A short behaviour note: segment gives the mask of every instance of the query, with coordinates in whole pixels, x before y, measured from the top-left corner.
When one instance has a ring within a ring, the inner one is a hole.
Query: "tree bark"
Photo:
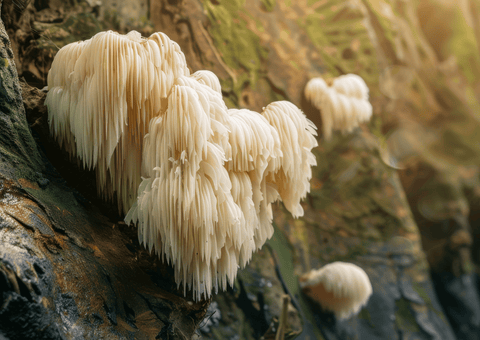
[[[169,269],[147,253],[137,242],[136,231],[116,219],[107,217],[91,202],[69,187],[35,143],[26,119],[21,89],[9,40],[2,22],[0,26],[0,77],[2,84],[0,91],[0,247],[0,334],[9,339],[134,339],[191,339],[204,315],[209,302],[193,303],[176,291],[171,279]],[[44,94],[31,89],[24,92],[28,97],[27,107],[42,110]]]
[[[38,338],[191,339],[200,333],[204,339],[244,339],[273,338],[279,325],[287,338],[310,339],[460,339],[477,337],[480,303],[474,270],[480,261],[475,248],[472,265],[472,245],[479,241],[471,235],[477,235],[480,188],[478,141],[461,132],[479,133],[475,115],[480,89],[478,78],[468,82],[468,67],[457,53],[453,59],[438,54],[467,34],[451,32],[443,37],[441,50],[436,50],[438,18],[453,17],[456,8],[432,0],[417,8],[413,3],[373,1],[286,1],[146,0],[135,4],[148,4],[150,22],[134,21],[144,13],[131,13],[132,21],[118,22],[123,9],[132,3],[117,1],[118,8],[78,5],[55,0],[35,1],[4,1],[2,16],[13,44],[11,49],[5,30],[1,29],[0,156],[0,334],[11,339]],[[279,204],[274,210],[275,233],[270,243],[256,254],[246,269],[240,271],[234,288],[213,297],[212,302],[192,303],[175,289],[171,269],[146,252],[137,241],[136,230],[123,224],[114,207],[97,199],[94,175],[75,166],[50,137],[43,92],[31,85],[43,88],[54,53],[67,43],[88,38],[106,28],[124,32],[135,28],[145,36],[160,30],[179,43],[192,71],[210,69],[221,79],[223,96],[229,107],[244,107],[258,111],[274,100],[290,100],[321,128],[320,114],[302,95],[306,82],[314,76],[333,77],[347,73],[358,73],[370,87],[370,100],[374,108],[373,120],[350,136],[335,135],[329,143],[320,135],[311,193],[304,204],[305,216],[295,221]],[[367,306],[356,317],[340,322],[302,294],[298,284],[297,276],[336,260],[354,262],[364,268],[372,282],[374,293]],[[291,295],[286,324],[279,324],[284,293]],[[475,50],[452,51],[466,55],[475,68],[480,69]],[[396,151],[399,144],[407,150],[406,155]],[[28,83],[17,81],[17,70]],[[420,20],[430,12],[432,22]],[[470,7],[479,8],[476,0],[472,0]],[[429,192],[437,201],[427,198]]]

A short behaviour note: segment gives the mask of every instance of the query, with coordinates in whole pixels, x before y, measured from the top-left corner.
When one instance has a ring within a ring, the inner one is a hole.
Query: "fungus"
[[[280,101],[269,104],[264,110],[262,114],[273,127],[279,132],[281,149],[284,157],[279,157],[272,160],[272,166],[273,170],[267,181],[277,187],[280,196],[286,208],[291,212],[294,217],[303,216],[303,209],[300,204],[300,200],[304,199],[310,190],[310,180],[312,176],[312,172],[311,167],[316,165],[316,159],[311,150],[319,144],[315,138],[317,134],[315,125],[292,103],[285,101]]]
[[[333,131],[341,131],[343,134],[352,132],[360,123],[369,121],[372,114],[372,107],[368,99],[369,90],[363,79],[359,76],[354,74],[347,74],[334,79],[329,86],[326,81],[321,78],[314,78],[309,81],[305,88],[305,96],[321,113],[323,128],[323,133],[326,140],[330,139]]]
[[[266,185],[266,177],[269,172],[268,164],[273,159],[282,157],[279,134],[275,128],[259,113],[245,109],[239,110],[230,108],[228,126],[230,133],[230,141],[232,148],[232,158],[226,165],[231,177],[236,177],[237,181],[231,182],[242,186],[233,190],[241,190],[250,194],[251,187],[251,199],[254,208],[255,216],[249,219],[250,223],[246,222],[246,227],[253,229],[255,246],[252,250],[259,249],[273,235],[271,203],[277,199],[278,194],[275,188]],[[245,210],[246,204],[241,204],[244,216],[251,216],[252,211]]]
[[[154,33],[147,39],[142,38],[138,32],[133,31],[124,36],[111,31],[99,33],[88,40],[67,45],[57,53],[48,76],[48,92],[45,104],[48,106],[50,131],[73,158],[78,157],[86,168],[96,170],[98,194],[111,201],[116,193],[119,212],[127,212],[135,199],[141,176],[140,169],[143,139],[147,131],[148,123],[166,109],[165,101],[176,78],[183,75],[189,75],[184,56],[177,43],[173,42],[164,33]]]
[[[112,32],[100,33],[85,42],[68,45],[59,51],[49,75],[49,92],[46,102],[49,109],[49,120],[52,133],[69,153],[83,162],[84,167],[96,170],[100,194],[110,200],[116,195],[120,212],[127,212],[125,222],[137,224],[140,243],[174,267],[175,282],[185,290],[192,290],[194,300],[209,298],[213,292],[233,284],[239,267],[244,267],[253,255],[273,233],[271,203],[281,199],[296,217],[304,214],[299,202],[309,190],[310,168],[316,162],[311,150],[316,144],[314,125],[292,104],[285,102],[271,103],[262,114],[248,110],[228,109],[222,97],[220,82],[211,71],[198,71],[191,75],[186,66],[185,59],[177,44],[161,33],[156,33],[146,40],[133,30],[126,37]]]
[[[314,301],[318,303],[324,310],[332,312],[339,319],[346,319],[359,312],[360,309],[367,304],[368,300],[372,293],[372,287],[368,276],[363,269],[358,266],[351,263],[339,262],[333,262],[317,270],[313,270],[308,273],[303,275],[300,279],[300,284],[302,291]]]
[[[220,94],[221,94],[221,86],[218,78],[213,72],[206,70],[199,70],[192,75],[192,78],[198,81],[202,84],[204,84],[208,86]]]
[[[138,226],[139,239],[150,251],[154,248],[156,253],[175,267],[175,281],[193,290],[195,299],[199,300],[202,295],[209,297],[213,288],[226,288],[228,283],[232,284],[237,272],[240,249],[247,239],[245,228],[240,228],[241,210],[233,200],[229,175],[224,167],[225,153],[220,145],[212,142],[214,135],[212,128],[210,110],[213,106],[206,100],[209,87],[198,83],[197,90],[189,86],[181,85],[174,85],[168,98],[167,110],[164,115],[151,120],[149,132],[145,137],[143,160],[147,176],[141,183],[137,203],[126,216],[127,223],[133,220]]]

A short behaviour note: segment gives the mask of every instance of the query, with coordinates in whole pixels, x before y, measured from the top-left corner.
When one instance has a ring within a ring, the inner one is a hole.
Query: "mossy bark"
[[[12,40],[14,55],[7,48],[0,64],[2,87],[0,147],[2,246],[2,267],[4,300],[31,312],[18,322],[44,315],[32,329],[44,329],[44,337],[101,337],[108,334],[118,338],[191,337],[200,325],[204,338],[221,339],[238,336],[244,340],[273,335],[277,327],[283,293],[293,297],[289,307],[287,337],[337,339],[411,338],[428,339],[468,338],[478,333],[480,309],[475,272],[480,260],[478,246],[480,199],[478,123],[480,88],[476,75],[479,69],[479,22],[464,9],[479,10],[479,0],[463,0],[458,5],[432,0],[419,2],[363,0],[340,1],[202,0],[150,0],[148,20],[120,22],[122,7],[91,8],[86,2],[66,3],[55,0],[35,2],[15,0],[24,10],[16,13],[13,2],[8,3],[8,32]],[[320,113],[304,99],[303,87],[312,76],[334,77],[346,73],[357,73],[367,81],[374,112],[372,122],[351,136],[336,135],[330,143],[320,139],[311,193],[305,203],[305,217],[294,221],[279,204],[274,210],[276,231],[268,246],[257,253],[248,268],[240,272],[235,288],[214,298],[204,322],[199,324],[208,304],[189,305],[175,293],[168,269],[140,248],[134,230],[123,225],[111,206],[96,199],[94,176],[70,164],[67,156],[49,139],[42,91],[23,85],[28,122],[24,117],[13,59],[15,54],[18,72],[32,85],[43,87],[51,60],[60,46],[106,29],[139,30],[145,37],[153,31],[162,31],[180,44],[191,70],[210,69],[220,77],[224,98],[229,107],[244,107],[259,111],[274,100],[290,100],[299,107],[321,128]],[[365,268],[375,289],[369,304],[358,316],[341,323],[302,296],[297,279],[300,274],[336,260],[354,262]],[[456,19],[453,26],[444,25],[446,17]]]

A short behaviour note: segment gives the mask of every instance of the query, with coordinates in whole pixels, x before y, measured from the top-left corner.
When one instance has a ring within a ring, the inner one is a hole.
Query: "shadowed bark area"
[[[191,339],[204,315],[209,302],[193,303],[176,292],[169,270],[146,252],[137,242],[136,230],[126,226],[117,219],[103,215],[98,207],[69,186],[38,148],[27,124],[21,89],[9,40],[2,22],[0,28],[0,126],[0,334],[9,339]],[[42,110],[44,95],[38,90],[23,91],[28,96],[27,108]]]

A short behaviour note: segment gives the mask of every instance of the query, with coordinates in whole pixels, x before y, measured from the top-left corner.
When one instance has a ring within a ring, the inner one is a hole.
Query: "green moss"
[[[301,71],[301,67],[293,60],[291,60],[290,63],[290,65],[296,69],[296,70]]]
[[[262,3],[266,10],[270,12],[271,10],[272,12],[275,5],[275,0],[261,0]]]
[[[294,248],[285,236],[283,232],[274,224],[275,231],[271,239],[267,243],[275,252],[280,266],[280,270],[283,276],[290,277],[294,275],[294,264],[293,260]],[[288,280],[287,285],[292,294],[296,294],[300,291],[296,280]]]
[[[410,307],[410,302],[402,298],[395,302],[397,309],[395,316],[395,323],[398,329],[407,330],[413,332],[421,332],[418,326],[412,311]]]
[[[433,311],[436,315],[446,323],[448,323],[448,321],[445,315],[442,310],[439,310],[434,307],[428,294],[425,287],[420,283],[412,281],[412,286],[415,292],[417,292],[422,299],[426,304],[429,310]]]
[[[422,299],[422,300],[428,304],[430,302],[430,298],[427,292],[424,287],[420,284],[416,282],[413,281],[412,284],[413,288],[419,295]]]
[[[237,108],[237,106],[235,102],[229,97],[228,96],[224,96],[224,101],[228,108]],[[231,87],[231,83],[229,87],[224,84],[224,81],[222,81],[222,91],[226,91],[228,92]]]
[[[355,73],[361,75],[369,85],[378,84],[378,73],[376,56],[370,52],[375,50],[364,24],[364,17],[360,10],[351,7],[345,4],[332,1],[328,1],[317,7],[314,12],[309,14],[305,17],[299,18],[297,24],[304,29],[309,38],[320,54],[328,72],[325,76],[337,76],[342,73]],[[311,1],[308,2],[310,6],[319,1]],[[370,51],[368,54],[361,51]]]
[[[470,83],[476,83],[480,77],[480,56],[478,52],[479,50],[473,29],[469,27],[461,11],[457,6],[453,16],[452,15],[450,23],[452,30],[452,34],[443,51],[444,57],[447,57],[452,54],[456,57],[458,63],[463,73]]]
[[[313,315],[306,301],[300,291],[298,280],[295,276],[294,271],[294,254],[295,250],[282,231],[274,223],[274,233],[271,239],[267,241],[267,245],[276,252],[280,272],[283,278],[290,278],[285,280],[284,280],[287,287],[292,296],[297,297],[301,308],[306,318],[305,322],[311,323],[315,333],[316,337],[320,340],[324,339],[319,329],[313,326],[315,324]]]
[[[203,3],[211,24],[209,28],[209,32],[214,41],[216,47],[226,65],[233,70],[236,76],[235,80],[231,87],[238,97],[242,88],[248,83],[254,89],[260,73],[265,69],[262,63],[267,55],[266,49],[261,46],[259,38],[256,33],[247,28],[248,22],[253,22],[258,30],[263,30],[261,23],[250,16],[245,9],[245,0],[239,0],[225,1],[215,6],[211,1],[204,0]]]
[[[105,21],[110,23],[110,26],[112,29],[119,30],[119,29],[121,25],[121,20],[118,15],[118,12],[115,10],[109,9],[105,11],[104,18]]]
[[[367,308],[362,308],[357,316],[360,319],[366,320],[369,324],[370,327],[375,328],[375,324],[371,321],[371,316]]]
[[[395,12],[395,6],[391,6],[383,0],[365,0],[364,2],[372,12],[375,16],[374,22],[378,23],[381,27],[381,31],[383,35],[382,39],[383,38],[393,45],[393,41],[396,35],[396,32],[392,24],[392,19],[388,15],[384,14],[387,10],[388,5],[388,12],[390,11],[395,16],[399,16]]]
[[[374,115],[371,119],[369,125],[369,129],[372,134],[376,137],[380,145],[385,146],[387,141],[388,135],[384,135],[382,131],[383,123],[382,124],[382,119],[380,115]]]
[[[88,39],[96,33],[102,30],[103,28],[99,21],[92,14],[88,13],[80,13],[76,15],[68,17],[63,26],[67,30],[74,36],[70,38],[74,41]]]

